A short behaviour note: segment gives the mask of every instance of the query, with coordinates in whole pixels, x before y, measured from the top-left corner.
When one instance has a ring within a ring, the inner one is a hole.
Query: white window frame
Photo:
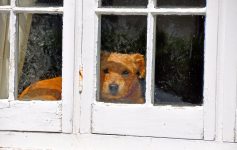
[[[100,2],[97,0],[85,0],[83,3],[83,17],[83,22],[82,57],[85,78],[83,80],[83,90],[81,96],[80,127],[80,133],[110,134],[127,135],[144,136],[165,137],[178,138],[197,139],[214,140],[215,136],[215,119],[216,79],[217,45],[218,17],[218,2],[215,0],[207,0],[206,8],[174,8],[164,9],[166,8],[155,9],[156,0],[148,0],[149,4],[147,8],[98,8]],[[199,106],[191,107],[187,106],[183,107],[167,106],[157,106],[153,107],[152,102],[154,89],[153,88],[154,80],[152,77],[154,73],[154,58],[155,16],[156,14],[175,15],[206,15],[205,36],[205,47],[204,92],[204,102],[203,106]],[[143,105],[139,104],[107,104],[96,101],[98,88],[97,77],[99,63],[100,31],[99,14],[136,15],[147,15],[148,24],[147,25],[147,51],[146,100],[146,104]],[[160,118],[155,116],[162,116]],[[94,20],[90,18],[95,18]]]
[[[57,132],[72,133],[72,122],[74,90],[74,35],[75,31],[74,30],[75,0],[65,0],[63,7],[16,7],[16,0],[11,0],[10,6],[0,6],[0,13],[8,13],[10,16],[10,22],[9,20],[10,28],[10,64],[9,69],[10,73],[9,82],[9,95],[8,99],[0,99],[0,120],[1,124],[0,126],[0,130],[29,131]],[[62,54],[63,58],[62,71],[62,100],[54,102],[50,101],[17,101],[17,59],[18,53],[17,40],[18,30],[17,23],[17,14],[26,13],[49,14],[62,14],[63,18],[63,25]]]
[[[237,142],[237,42],[236,44],[237,36],[237,30],[236,28],[237,24],[237,20],[235,19],[237,14],[236,7],[237,2],[234,0],[230,0],[226,1],[222,0],[220,4],[220,19],[219,24],[220,28],[218,45],[219,49],[219,55],[218,59],[220,60],[219,67],[219,71],[218,79],[219,77],[218,90],[218,102],[219,110],[221,110],[222,114],[219,114],[219,118],[223,121],[220,127],[218,127],[222,129],[222,140],[228,142]]]

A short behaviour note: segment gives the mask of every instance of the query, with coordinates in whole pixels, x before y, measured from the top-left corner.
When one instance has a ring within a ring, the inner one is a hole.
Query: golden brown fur
[[[19,100],[49,100],[53,101],[55,100],[59,100],[61,99],[62,87],[62,79],[61,77],[57,77],[55,78],[44,80],[42,80],[32,84],[25,89],[19,96]]]
[[[140,79],[143,79],[145,76],[145,65],[144,56],[140,54],[128,54],[114,53],[102,52],[101,57],[100,81],[100,91],[101,99],[106,102],[132,103],[136,103],[139,104],[144,103],[144,99],[142,95],[142,89],[140,83]]]

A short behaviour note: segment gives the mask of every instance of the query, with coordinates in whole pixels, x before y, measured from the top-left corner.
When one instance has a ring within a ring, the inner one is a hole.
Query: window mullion
[[[14,7],[13,10],[14,12],[19,13],[34,13],[41,14],[39,13],[47,14],[45,13],[50,14],[63,14],[63,7]]]
[[[205,36],[205,45],[204,49],[205,53],[204,62],[204,88],[203,93],[204,99],[203,97],[204,117],[204,139],[207,140],[214,140],[216,137],[215,133],[216,127],[215,129],[216,115],[216,96],[217,68],[217,59],[218,53],[217,55],[218,43],[218,12],[219,6],[218,2],[214,0],[209,0],[211,1],[207,1],[207,11],[206,15]]]
[[[98,76],[94,78],[96,79],[97,77],[96,83],[95,81],[97,89],[95,92],[96,92],[95,96],[96,94],[96,100],[94,101],[99,100],[99,96],[100,97],[98,93],[100,93],[100,79],[99,81],[100,73],[100,59],[101,43],[101,16],[102,15],[99,14],[95,15],[95,31],[96,39],[95,46],[96,54],[97,54],[94,58],[94,60],[97,60],[95,61],[99,63],[96,63],[96,73]]]
[[[157,15],[161,14],[162,15],[205,15],[206,13],[206,8],[155,8],[157,9],[153,9],[151,10],[152,14]]]
[[[62,66],[62,76],[63,80],[62,85],[62,132],[67,133],[72,133],[72,127],[73,107],[74,92],[73,89],[75,76],[74,78],[74,60],[75,50],[74,52],[75,47],[74,43],[75,43],[75,15],[75,7],[76,1],[72,0],[71,0],[67,2],[69,3],[64,3],[63,20],[63,46],[62,57],[63,61]]]
[[[94,10],[96,11],[95,12],[98,14],[116,15],[146,15],[147,13],[147,9],[145,8],[98,8]]]
[[[149,8],[151,9],[156,7],[157,1],[158,0],[149,0],[148,7]]]
[[[11,8],[11,6],[0,6],[0,11],[1,13],[4,12],[2,13],[6,12],[10,12]]]
[[[149,14],[148,12],[147,21],[147,51],[146,68],[146,104],[149,105],[153,103],[154,95],[154,80],[155,60],[155,50],[154,52],[155,46],[155,25],[156,21],[155,20],[155,16],[149,11],[153,9],[155,5],[154,0],[150,0],[148,6]]]
[[[17,15],[12,9],[10,12],[9,33],[10,51],[10,56],[9,77],[9,98],[10,100],[14,100],[17,95],[16,96],[17,92],[17,54],[18,56],[17,49],[17,23]],[[15,0],[11,0],[11,7],[15,7]]]
[[[101,7],[102,3],[102,0],[94,0],[96,1],[95,4],[95,8]]]

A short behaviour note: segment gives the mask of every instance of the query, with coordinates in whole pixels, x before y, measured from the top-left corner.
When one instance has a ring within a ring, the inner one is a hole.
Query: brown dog
[[[51,100],[49,101],[59,100],[61,99],[62,87],[62,78],[60,77],[55,77],[55,78],[44,80],[42,80],[32,84],[25,89],[19,96],[19,100]]]
[[[142,89],[139,81],[145,77],[145,65],[144,56],[140,54],[128,54],[114,53],[102,52],[101,55],[101,59],[100,80],[100,93],[102,101],[106,102],[129,103],[141,104],[144,103],[144,98],[142,93]]]
[[[144,103],[144,98],[142,95],[142,89],[139,81],[145,77],[145,65],[144,56],[140,54],[124,54],[114,53],[102,52],[101,58],[100,79],[100,89],[101,99],[106,102],[132,103],[136,103],[139,104]],[[57,77],[52,79],[42,80],[32,84],[23,91],[19,96],[19,100],[60,100],[62,91],[62,77]]]

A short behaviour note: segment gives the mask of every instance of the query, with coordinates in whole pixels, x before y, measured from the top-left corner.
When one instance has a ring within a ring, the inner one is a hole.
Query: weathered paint
[[[141,136],[164,137],[178,138],[197,139],[203,139],[203,109],[201,106],[191,107],[181,107],[165,106],[161,107],[157,106],[156,107],[143,105],[109,104],[105,104],[102,103],[93,105],[93,109],[92,132],[95,133],[105,134],[132,135]]]
[[[75,44],[74,37],[75,32],[74,29],[74,20],[75,8],[74,0],[69,1],[62,7],[16,7],[16,0],[11,0],[11,6],[0,6],[0,12],[8,12],[10,15],[10,54],[9,77],[9,96],[7,100],[0,100],[0,104],[1,112],[0,121],[1,123],[0,130],[34,131],[59,132],[63,132],[72,133],[72,128],[73,98],[74,90],[73,92],[74,80],[74,42]],[[56,102],[38,101],[29,101],[21,102],[17,101],[18,92],[17,88],[18,82],[17,76],[18,41],[18,20],[17,15],[20,13],[26,13],[49,14],[64,14],[63,33],[63,84],[63,91],[62,96],[63,101]]]
[[[26,131],[35,131],[56,132],[61,132],[61,120],[62,116],[61,111],[61,102],[56,102],[34,101],[12,101],[0,100],[0,125],[0,130],[5,130]]]
[[[165,115],[167,113],[164,106],[160,106],[154,107],[152,104],[154,96],[154,74],[155,40],[156,15],[207,15],[215,15],[215,17],[207,17],[206,25],[205,52],[205,71],[204,78],[205,82],[204,87],[204,105],[200,111],[194,116],[191,115],[196,111],[194,107],[189,113],[190,117],[193,122],[188,122],[191,120],[184,120],[176,130],[186,128],[186,124],[193,124],[192,129],[198,123],[196,136],[193,135],[183,134],[183,138],[204,138],[207,140],[213,140],[215,135],[215,105],[216,71],[217,39],[217,27],[218,21],[217,17],[218,9],[218,3],[216,4],[214,0],[207,3],[207,8],[155,8],[156,2],[155,0],[150,0],[147,8],[94,8],[94,13],[96,14],[94,35],[96,36],[94,44],[95,44],[94,49],[88,52],[88,48],[81,50],[96,56],[97,56],[99,50],[100,36],[100,15],[147,15],[147,55],[146,94],[146,105],[148,107],[143,110],[148,112],[152,109],[160,108],[159,112],[154,111],[152,116],[158,116],[161,114]],[[117,116],[129,114],[130,110],[132,111],[137,108],[133,106],[126,108],[123,113],[113,107],[109,108],[101,107],[95,100],[96,94],[94,89],[98,89],[96,84],[90,84],[96,86],[90,88],[93,95],[91,100],[95,103],[92,109],[96,108],[97,110],[92,110],[93,113],[92,118],[92,130],[99,133],[110,134],[114,133],[119,134],[119,126],[115,129],[106,129],[102,127],[103,122],[110,127],[115,125],[115,120],[111,121],[107,120],[100,121],[100,119],[104,119],[102,114],[106,112],[110,114],[109,118],[114,118],[118,119]],[[145,133],[140,134],[138,129],[136,129],[137,119],[129,118],[124,118],[120,118],[123,123],[123,128],[128,127],[125,125],[132,126],[133,123],[134,129],[128,130],[129,134],[137,135],[146,136]],[[145,127],[146,121],[146,117],[142,111],[137,111],[136,115],[141,117],[138,124]],[[167,120],[171,120],[171,115],[166,118],[160,117],[164,120],[157,121],[157,118],[149,116],[150,122],[154,121],[167,122],[165,123],[171,126],[175,126]],[[184,113],[187,109],[179,110],[173,108],[172,112],[178,111],[172,114],[174,119],[180,113]],[[177,138],[181,138],[181,135],[175,134],[175,130],[171,130],[169,136],[170,137]],[[164,137],[165,135],[157,133],[158,134],[147,132],[147,136],[153,136]],[[98,75],[94,68],[93,77],[90,81],[96,79]],[[93,68],[97,66],[99,58],[99,56],[95,60]],[[84,37],[86,42],[87,40],[92,39],[92,35]],[[93,24],[93,20],[85,20],[91,24]],[[99,2],[95,1],[97,7],[99,6]],[[93,5],[86,7],[93,9]],[[127,119],[131,122],[126,124],[126,120]],[[89,109],[90,107],[89,101],[87,105]],[[87,115],[91,114],[88,109]],[[82,63],[86,64],[88,61]],[[143,117],[144,121],[141,121]],[[188,126],[187,129],[191,129]]]
[[[68,0],[67,3],[64,3],[63,27],[63,44],[62,59],[63,57],[62,64],[62,79],[63,77],[62,84],[62,113],[62,131],[66,133],[72,133],[73,110],[74,90],[74,82],[75,76],[74,71],[75,59],[74,61],[75,51],[75,1],[73,0]]]

